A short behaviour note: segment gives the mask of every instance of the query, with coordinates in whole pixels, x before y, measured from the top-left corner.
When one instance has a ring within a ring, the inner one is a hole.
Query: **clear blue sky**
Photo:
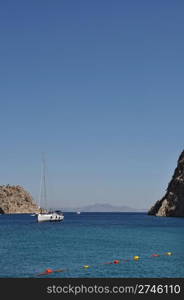
[[[115,205],[127,205],[139,208],[148,208],[163,195],[175,167],[178,156],[183,149],[184,111],[184,20],[183,16],[184,1],[162,0],[151,1],[143,0],[112,0],[86,0],[24,1],[2,0],[0,6],[0,184],[21,184],[37,198],[39,191],[41,152],[46,152],[49,173],[50,203],[59,207],[87,205],[91,203],[111,203]]]

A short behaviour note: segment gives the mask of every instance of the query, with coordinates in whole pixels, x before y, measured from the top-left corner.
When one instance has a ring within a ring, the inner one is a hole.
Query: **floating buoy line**
[[[101,265],[110,265],[114,264],[117,265],[123,263],[129,262],[132,261],[137,261],[144,260],[150,258],[154,258],[164,256],[169,256],[169,257],[173,255],[173,252],[169,252],[171,251],[167,252],[163,253],[165,254],[161,254],[155,253],[150,256],[142,256],[136,255],[132,257],[134,258],[128,259],[116,259],[112,261],[103,263],[99,263],[95,265],[84,265],[80,267],[76,268],[79,269],[83,269],[88,270],[88,269],[96,267]],[[72,270],[68,268],[69,269],[58,269],[54,270],[50,268],[45,269],[42,273],[36,274],[36,276],[49,275],[56,273],[60,273],[65,272]]]

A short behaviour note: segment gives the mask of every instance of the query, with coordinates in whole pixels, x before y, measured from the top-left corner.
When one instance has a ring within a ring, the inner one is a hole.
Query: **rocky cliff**
[[[34,202],[32,196],[22,187],[18,185],[14,186],[6,185],[1,185],[0,188],[0,212],[1,214],[8,213],[6,214],[17,213],[36,213],[40,212],[40,210],[38,206]]]
[[[157,201],[153,207],[149,210],[148,214],[151,215],[161,216],[174,217],[184,217],[184,150],[179,157],[177,166],[175,170],[172,178],[168,185],[168,187],[166,193],[162,199]]]

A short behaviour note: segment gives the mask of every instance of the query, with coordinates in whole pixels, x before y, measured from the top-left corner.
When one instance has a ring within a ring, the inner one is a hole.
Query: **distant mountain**
[[[138,209],[127,206],[115,206],[108,204],[105,203],[101,204],[96,203],[96,204],[89,205],[87,206],[83,206],[75,208],[63,208],[62,210],[66,212],[74,212],[78,211],[85,212],[141,212],[148,211],[145,209]]]

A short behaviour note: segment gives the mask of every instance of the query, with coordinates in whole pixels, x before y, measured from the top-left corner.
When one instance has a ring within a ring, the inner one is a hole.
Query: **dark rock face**
[[[1,185],[0,188],[0,214],[2,214],[9,213],[7,214],[16,213],[39,213],[40,211],[39,207],[34,202],[31,195],[22,187],[18,185],[16,186],[5,185]]]
[[[0,214],[4,214],[4,210],[3,212],[2,208],[0,208]]]
[[[174,217],[184,217],[184,151],[183,151],[180,156],[178,160],[178,163],[173,176],[168,186],[166,193],[162,199],[157,201],[153,207],[149,210],[148,214],[151,215],[161,216]]]

